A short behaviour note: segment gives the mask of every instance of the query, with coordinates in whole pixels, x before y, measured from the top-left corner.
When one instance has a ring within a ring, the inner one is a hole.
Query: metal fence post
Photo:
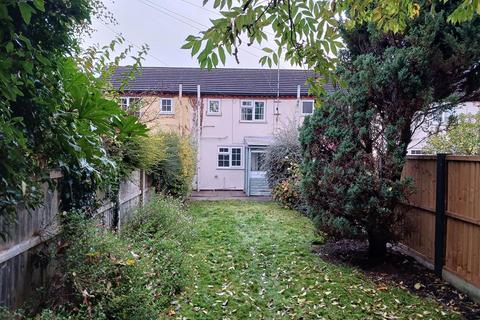
[[[437,276],[441,277],[444,264],[445,254],[445,245],[446,223],[445,213],[446,207],[447,176],[447,167],[446,154],[437,154],[436,165],[436,205],[435,228],[435,248],[434,271]]]

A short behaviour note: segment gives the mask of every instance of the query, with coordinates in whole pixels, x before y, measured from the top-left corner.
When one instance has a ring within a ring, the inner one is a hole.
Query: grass
[[[233,201],[194,202],[189,210],[195,221],[198,237],[189,258],[193,269],[191,281],[183,293],[177,296],[164,316],[180,319],[453,319],[458,316],[450,313],[432,300],[420,298],[394,286],[378,286],[354,269],[333,265],[325,262],[311,252],[310,245],[316,238],[311,222],[298,213],[280,208],[277,204]]]

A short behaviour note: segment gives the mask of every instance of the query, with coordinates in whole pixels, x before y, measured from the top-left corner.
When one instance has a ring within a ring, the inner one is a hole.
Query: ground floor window
[[[217,162],[217,167],[220,168],[238,168],[242,167],[242,148],[240,147],[219,147],[218,149]]]

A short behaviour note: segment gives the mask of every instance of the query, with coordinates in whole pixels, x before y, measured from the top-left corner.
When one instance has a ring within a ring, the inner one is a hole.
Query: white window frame
[[[241,100],[240,103],[240,122],[252,123],[253,122],[265,123],[266,121],[267,105],[266,101],[262,100]],[[258,103],[263,103],[264,108],[263,109],[263,119],[255,119],[256,115],[255,108],[255,104]],[[247,108],[252,109],[252,120],[246,120],[242,119],[242,109]],[[251,103],[251,107],[245,107],[243,105],[244,102],[249,102]]]
[[[208,99],[207,104],[208,108],[207,109],[207,115],[209,115],[216,116],[221,115],[221,100],[219,99]],[[210,108],[210,103],[213,102],[218,102],[218,111],[216,112],[211,111]]]
[[[422,149],[410,149],[409,152],[410,150],[409,154],[412,155],[428,155],[428,153],[427,153]]]
[[[171,98],[161,98],[160,101],[160,107],[159,105],[160,114],[162,114],[169,115],[174,114],[174,108],[173,99]],[[163,101],[170,101],[170,106],[171,110],[170,111],[166,111],[162,110],[163,106]]]
[[[313,100],[301,100],[300,106],[301,110],[301,114],[305,116],[308,115],[312,115],[314,113],[315,107],[315,101]],[[305,113],[303,107],[303,103],[305,102],[311,102],[312,104],[312,112],[310,113]]]
[[[217,152],[215,160],[216,162],[216,168],[222,170],[243,169],[244,167],[244,148],[241,146],[218,146],[217,148]],[[234,149],[239,149],[240,151],[240,165],[232,165],[233,159],[233,155],[232,150]],[[219,155],[222,155],[221,154],[230,156],[228,160],[229,162],[228,168],[227,166],[219,166]],[[220,151],[220,149],[228,149],[228,152]]]
[[[135,96],[121,96],[120,99],[126,99],[126,104],[120,103],[121,108],[128,113],[129,112],[131,112],[130,107],[132,103],[131,102],[132,99],[138,99],[138,101],[141,101],[142,99],[141,97]],[[139,118],[141,115],[141,110],[138,110],[133,113],[135,116]]]

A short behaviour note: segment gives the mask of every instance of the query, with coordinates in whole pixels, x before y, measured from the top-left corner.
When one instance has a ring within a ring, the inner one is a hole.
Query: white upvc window
[[[223,146],[218,148],[217,161],[217,168],[241,168],[243,164],[243,154],[242,147],[223,147]]]
[[[217,99],[210,99],[212,100],[208,100],[208,104],[207,115],[221,115],[221,101]]]
[[[163,98],[161,99],[160,100],[160,113],[163,114],[173,114],[173,100],[170,98]]]
[[[314,110],[314,101],[312,100],[302,100],[301,103],[301,111],[302,115],[309,115],[313,114]]]
[[[140,111],[141,107],[140,102],[141,102],[141,98],[137,97],[120,97],[120,105],[123,110],[129,113],[134,113],[132,114],[140,118]]]
[[[411,149],[410,152],[411,155],[423,155],[427,154],[424,150],[420,149]]]
[[[265,121],[265,102],[263,101],[243,100],[245,101],[241,101],[241,121]]]

